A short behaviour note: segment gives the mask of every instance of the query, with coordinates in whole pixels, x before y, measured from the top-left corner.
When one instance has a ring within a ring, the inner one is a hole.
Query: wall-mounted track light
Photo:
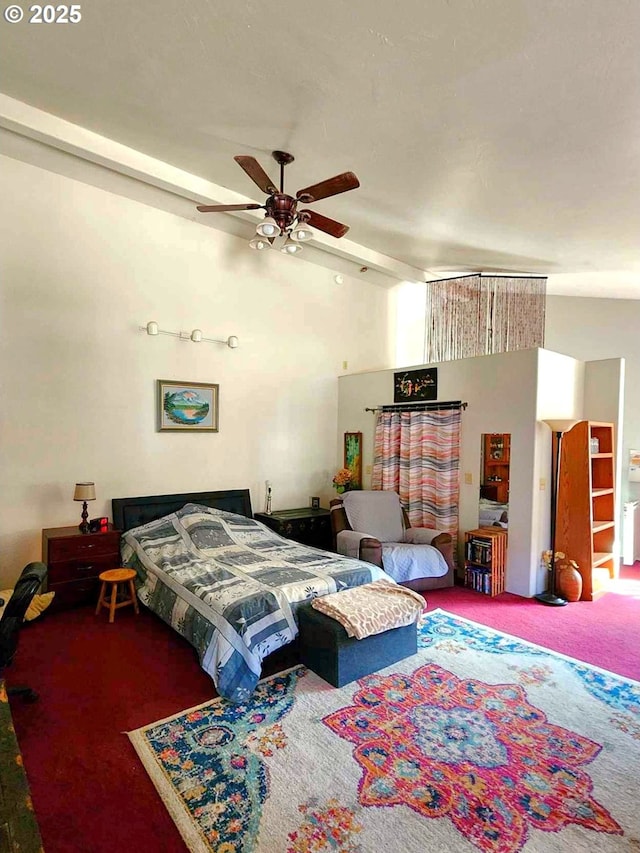
[[[151,336],[164,335],[175,337],[181,340],[190,341],[197,343],[202,342],[206,342],[226,344],[230,348],[237,348],[239,344],[238,336],[232,335],[225,339],[215,339],[204,337],[201,329],[194,329],[190,333],[185,331],[175,332],[160,329],[157,322],[153,321],[149,321],[145,326],[139,326],[139,330],[146,333]]]

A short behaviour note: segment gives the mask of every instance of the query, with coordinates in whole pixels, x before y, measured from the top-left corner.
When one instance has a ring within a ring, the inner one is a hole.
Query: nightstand
[[[56,609],[65,609],[79,604],[90,603],[95,606],[99,589],[98,577],[100,572],[120,567],[120,531],[116,530],[110,525],[106,532],[81,534],[77,526],[43,529],[42,534],[42,561],[46,563],[48,568],[47,589],[56,593],[52,606]]]
[[[329,510],[324,509],[299,508],[275,511],[271,514],[261,513],[255,513],[254,518],[282,536],[296,541],[302,544],[311,546],[326,550],[332,550],[332,535]]]

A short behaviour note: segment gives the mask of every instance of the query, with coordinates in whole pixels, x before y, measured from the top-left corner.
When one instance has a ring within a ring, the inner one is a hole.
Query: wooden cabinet
[[[280,535],[298,542],[325,550],[332,550],[332,535],[330,517],[330,511],[326,509],[299,508],[275,511],[271,514],[261,513],[255,513],[253,517]]]
[[[56,593],[52,606],[56,609],[65,609],[69,607],[90,602],[96,604],[98,593],[98,576],[101,572],[120,567],[120,531],[114,529],[110,526],[106,532],[83,534],[75,526],[44,529],[42,533],[42,559],[48,566],[47,589]]]
[[[612,423],[581,421],[562,437],[561,460],[557,510],[556,549],[577,563],[583,582],[581,600],[590,600],[607,589],[609,580],[617,576],[617,567],[613,552],[616,535],[615,502],[614,428]]]
[[[505,584],[507,530],[491,530],[487,528],[480,528],[465,532],[465,572],[464,583],[466,587],[490,596],[494,596],[504,592]]]
[[[510,434],[484,434],[482,485],[481,483],[481,497],[507,504],[509,497]]]

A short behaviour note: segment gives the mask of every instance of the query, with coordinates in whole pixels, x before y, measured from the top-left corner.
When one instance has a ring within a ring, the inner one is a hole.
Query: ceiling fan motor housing
[[[270,196],[266,201],[266,206],[267,216],[271,217],[275,220],[282,231],[287,230],[293,223],[296,217],[297,200],[287,194],[281,193],[277,193]]]

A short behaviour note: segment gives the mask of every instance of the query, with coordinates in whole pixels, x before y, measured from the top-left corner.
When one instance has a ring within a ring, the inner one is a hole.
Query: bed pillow
[[[32,621],[42,614],[51,603],[55,595],[55,591],[42,594],[36,594],[30,604],[25,615],[25,621]],[[6,590],[0,590],[0,599],[4,603],[0,603],[0,619],[13,592],[13,589]]]

